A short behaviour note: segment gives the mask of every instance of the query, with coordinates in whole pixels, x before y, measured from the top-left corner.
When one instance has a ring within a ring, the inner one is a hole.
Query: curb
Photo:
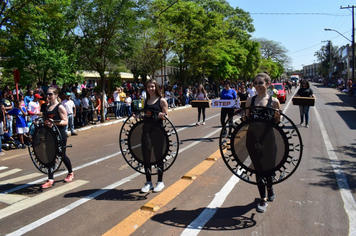
[[[98,123],[97,125],[93,125],[84,127],[77,129],[75,129],[75,132],[81,132],[83,131],[92,129],[102,127],[111,125],[116,124],[122,122],[123,122],[128,118],[121,118],[123,119],[118,119],[116,120],[103,123]],[[191,105],[186,105],[188,106],[184,106],[172,108],[168,109],[168,111],[171,111],[185,109],[191,107]],[[67,133],[68,137],[72,136],[71,135],[71,133],[69,130]]]

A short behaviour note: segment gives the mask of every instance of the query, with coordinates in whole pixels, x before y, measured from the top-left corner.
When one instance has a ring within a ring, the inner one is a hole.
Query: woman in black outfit
[[[280,114],[279,112],[275,112],[269,109],[257,108],[246,109],[246,114],[247,118],[257,117],[268,121],[266,122],[255,122],[250,124],[246,136],[246,146],[255,170],[259,172],[267,171],[275,167],[277,147],[273,130],[273,126],[268,124],[268,122],[279,122]],[[257,93],[257,95],[248,99],[246,103],[246,107],[251,107],[258,106],[274,108],[280,110],[281,107],[278,99],[272,97],[267,94],[267,90],[271,83],[271,80],[268,74],[264,73],[260,73],[255,78],[254,83]],[[275,195],[272,187],[273,181],[273,176],[261,176],[260,174],[256,174],[258,185],[258,189],[260,194],[261,200],[256,209],[259,212],[266,212],[267,201],[274,201]],[[266,188],[267,186],[268,198],[266,198]],[[259,139],[263,138],[263,140]]]
[[[146,86],[147,99],[145,101],[144,110],[149,113],[154,115],[156,114],[158,119],[159,125],[163,125],[163,121],[168,114],[168,104],[166,100],[162,98],[158,84],[155,80],[151,79],[147,81]],[[157,124],[152,124],[154,125],[148,123],[143,125],[142,140],[141,138],[143,154],[144,161],[152,157],[148,154],[153,151],[156,158],[162,155],[162,150],[159,150],[152,145],[152,143],[162,143],[163,141],[161,135],[157,132],[151,131],[156,128]],[[144,186],[140,191],[145,193],[152,189],[155,192],[159,192],[165,187],[163,181],[163,172],[158,173],[158,181],[156,186],[154,189],[153,186],[151,176],[151,164],[146,165],[144,164],[146,176],[146,182]],[[163,162],[158,165],[163,171]]]
[[[62,154],[62,159],[68,171],[68,174],[64,181],[69,182],[74,179],[74,173],[72,169],[71,161],[66,154],[66,149],[65,147],[67,143],[67,134],[65,131],[68,122],[67,119],[67,114],[66,110],[60,102],[59,97],[58,99],[59,92],[56,88],[50,87],[47,92],[47,97],[49,100],[49,104],[43,114],[44,117],[48,118],[52,121],[55,121],[58,128],[61,133],[62,139],[62,145],[63,149]],[[48,179],[42,186],[43,189],[49,188],[54,185],[54,175],[51,170],[52,166],[48,166]],[[50,122],[49,126],[53,125]]]
[[[313,91],[310,87],[309,82],[306,80],[302,80],[301,83],[301,87],[298,91],[296,95],[302,97],[315,97],[313,93]],[[304,118],[305,116],[305,127],[308,128],[309,128],[309,112],[310,106],[299,106],[301,121],[300,125],[303,126]]]

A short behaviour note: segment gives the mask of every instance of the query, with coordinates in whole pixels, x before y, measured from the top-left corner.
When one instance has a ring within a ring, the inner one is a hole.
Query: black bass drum
[[[251,184],[256,184],[261,181],[265,181],[267,177],[272,177],[274,185],[289,178],[296,170],[301,162],[303,150],[303,145],[301,136],[297,127],[292,120],[280,111],[267,107],[258,107],[256,106],[237,110],[232,118],[226,122],[220,134],[220,151],[226,165],[234,175]],[[277,111],[280,115],[279,121],[274,118],[274,115]],[[246,111],[252,111],[249,119],[246,116]]]
[[[166,116],[164,120],[157,117],[159,115],[148,110],[144,110],[126,119],[120,131],[120,149],[125,160],[131,168],[140,173],[145,174],[144,166],[149,166],[152,175],[161,173],[169,169],[173,164],[178,156],[179,148],[179,138],[176,130],[172,122]]]
[[[50,166],[53,173],[58,170],[62,162],[62,149],[63,151],[62,142],[62,136],[57,126],[51,121],[43,118],[39,118],[34,121],[30,127],[29,132],[29,136],[31,140],[31,145],[28,146],[30,157],[33,163],[38,170],[43,173],[48,174],[48,169]]]

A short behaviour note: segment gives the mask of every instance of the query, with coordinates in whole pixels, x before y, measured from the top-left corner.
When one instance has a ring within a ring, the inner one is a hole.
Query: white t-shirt
[[[67,99],[63,100],[61,104],[65,107],[66,110],[68,115],[73,114],[73,110],[75,107],[75,105],[73,101],[71,100],[65,100]]]
[[[28,107],[28,111],[32,112],[33,113],[40,113],[40,105],[38,101],[37,102],[31,101],[30,103],[29,101]],[[38,115],[31,115],[31,117],[32,121],[33,121],[38,118]]]
[[[253,97],[253,96],[257,95],[257,92],[255,88],[253,86],[252,89],[250,88],[247,89],[249,96],[249,97]]]
[[[144,89],[141,94],[141,98],[145,100],[146,98],[146,91]]]
[[[120,100],[119,92],[118,91],[114,91],[113,93],[113,97],[115,102],[119,102]]]
[[[125,98],[125,102],[126,106],[130,106],[132,102],[132,100],[130,96],[129,96]]]

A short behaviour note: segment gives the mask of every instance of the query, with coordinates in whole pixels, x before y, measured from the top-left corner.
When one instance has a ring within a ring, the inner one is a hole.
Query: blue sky
[[[346,39],[334,31],[324,31],[325,28],[335,29],[345,36],[350,40],[352,39],[352,9],[340,9],[341,6],[345,7],[349,6],[356,5],[356,0],[296,0],[292,1],[272,0],[268,1],[256,0],[227,0],[233,8],[238,7],[250,13],[253,20],[255,31],[252,35],[255,38],[264,38],[279,42],[289,51],[288,54],[292,59],[292,68],[298,70],[302,69],[302,65],[307,65],[318,61],[314,53],[328,43],[321,41],[331,40],[333,45],[340,46],[351,43]],[[291,13],[289,14],[277,14],[279,13]]]

